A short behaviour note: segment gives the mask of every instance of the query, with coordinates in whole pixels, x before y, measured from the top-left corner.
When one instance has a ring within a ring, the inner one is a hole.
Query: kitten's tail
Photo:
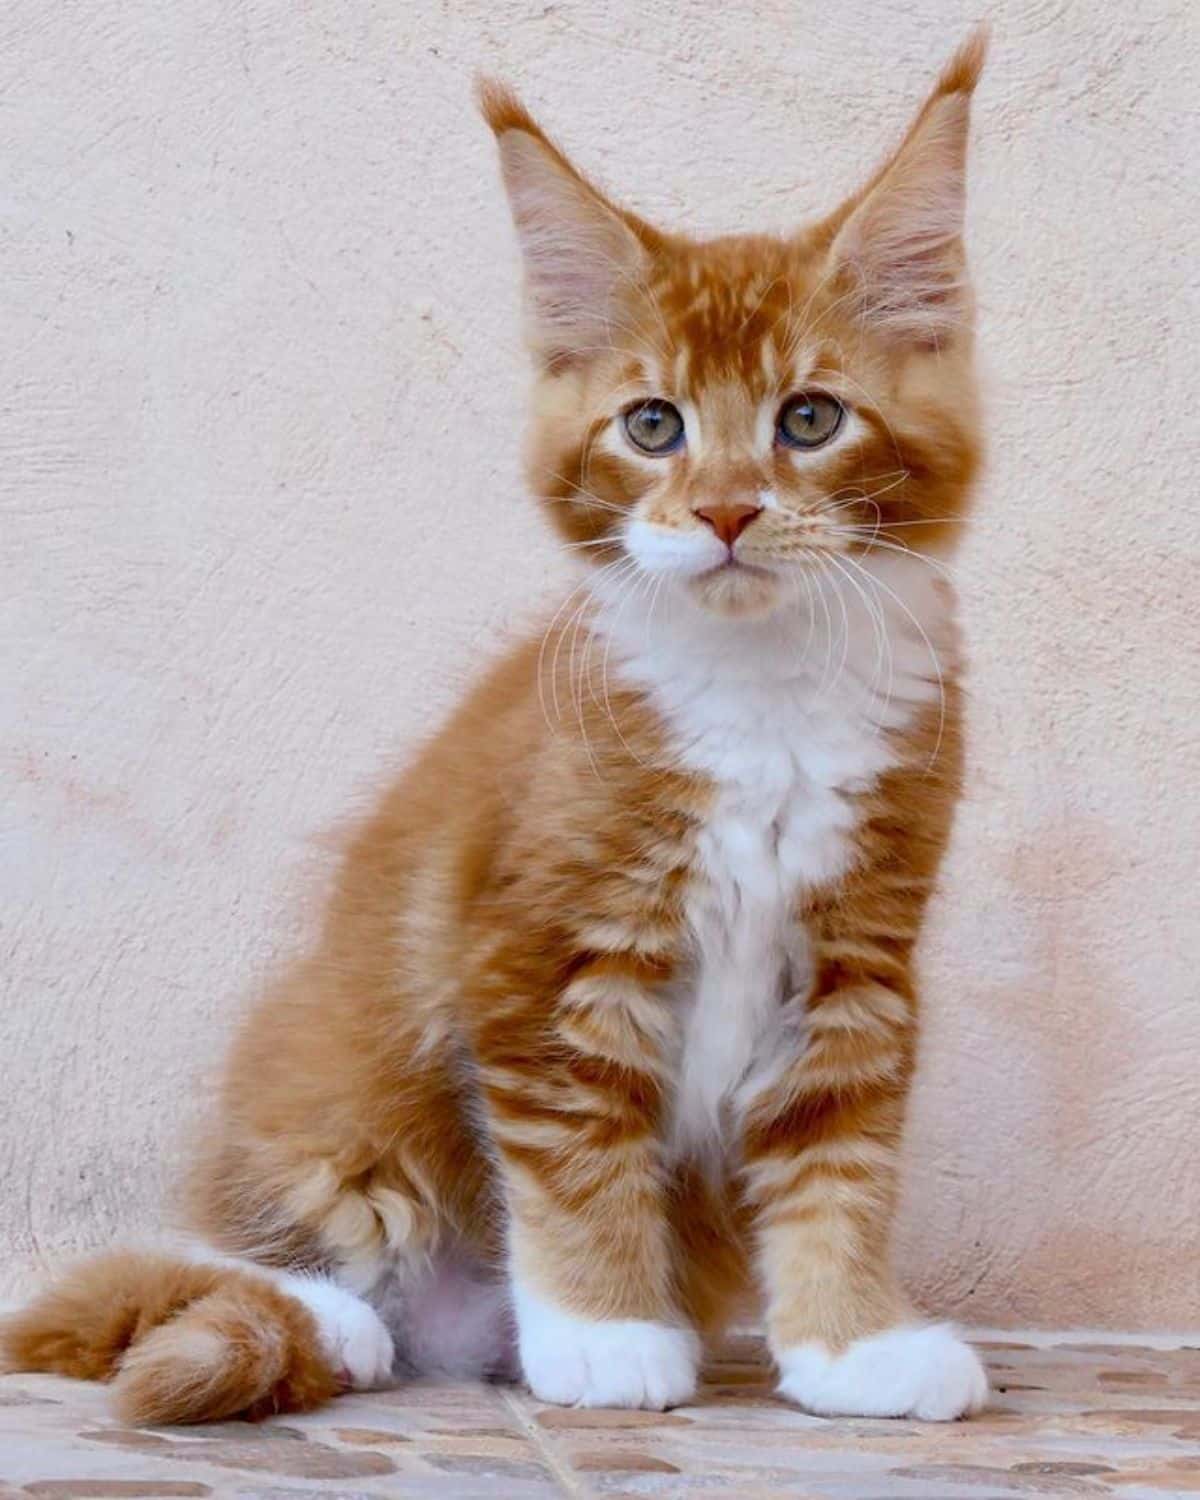
[[[188,1423],[310,1409],[341,1390],[339,1376],[322,1350],[315,1318],[302,1303],[262,1278],[228,1266],[197,1264],[163,1255],[117,1252],[83,1263],[22,1311],[0,1321],[0,1371],[40,1371],[114,1383],[114,1401],[118,1417],[132,1425]]]

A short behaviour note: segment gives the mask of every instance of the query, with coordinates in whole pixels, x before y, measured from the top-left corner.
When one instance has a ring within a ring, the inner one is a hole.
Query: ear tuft
[[[531,115],[512,88],[501,80],[477,74],[474,84],[476,101],[485,121],[497,136],[511,129],[520,129],[539,137],[543,134]]]
[[[973,30],[944,67],[936,86],[935,95],[957,93],[972,94],[979,80],[986,60],[990,37],[990,29],[986,23],[982,23]]]

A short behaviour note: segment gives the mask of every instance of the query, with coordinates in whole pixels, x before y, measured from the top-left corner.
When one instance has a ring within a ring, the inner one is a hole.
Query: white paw
[[[980,1409],[988,1394],[987,1378],[977,1354],[947,1324],[902,1326],[852,1343],[839,1355],[832,1355],[824,1345],[815,1342],[794,1346],[780,1354],[780,1393],[812,1412],[822,1415],[908,1417],[936,1421],[951,1420]]]
[[[386,1327],[370,1304],[326,1278],[318,1276],[286,1275],[280,1285],[305,1305],[315,1318],[324,1352],[350,1388],[356,1390],[378,1389],[389,1384],[394,1360],[393,1341]]]
[[[662,1409],[685,1402],[694,1394],[700,1342],[693,1331],[639,1320],[592,1321],[567,1313],[515,1283],[513,1293],[522,1368],[532,1392],[543,1401],[572,1406]]]

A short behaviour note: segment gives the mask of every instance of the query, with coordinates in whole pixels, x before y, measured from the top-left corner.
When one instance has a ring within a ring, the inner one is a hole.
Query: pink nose
[[[714,530],[719,539],[731,548],[743,532],[761,511],[761,507],[747,504],[705,506],[696,508],[695,513]]]

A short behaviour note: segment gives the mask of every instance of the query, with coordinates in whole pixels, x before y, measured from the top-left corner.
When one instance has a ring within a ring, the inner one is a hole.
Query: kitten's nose
[[[731,548],[743,532],[761,511],[762,507],[748,504],[698,506],[694,513],[712,527],[719,539]]]

